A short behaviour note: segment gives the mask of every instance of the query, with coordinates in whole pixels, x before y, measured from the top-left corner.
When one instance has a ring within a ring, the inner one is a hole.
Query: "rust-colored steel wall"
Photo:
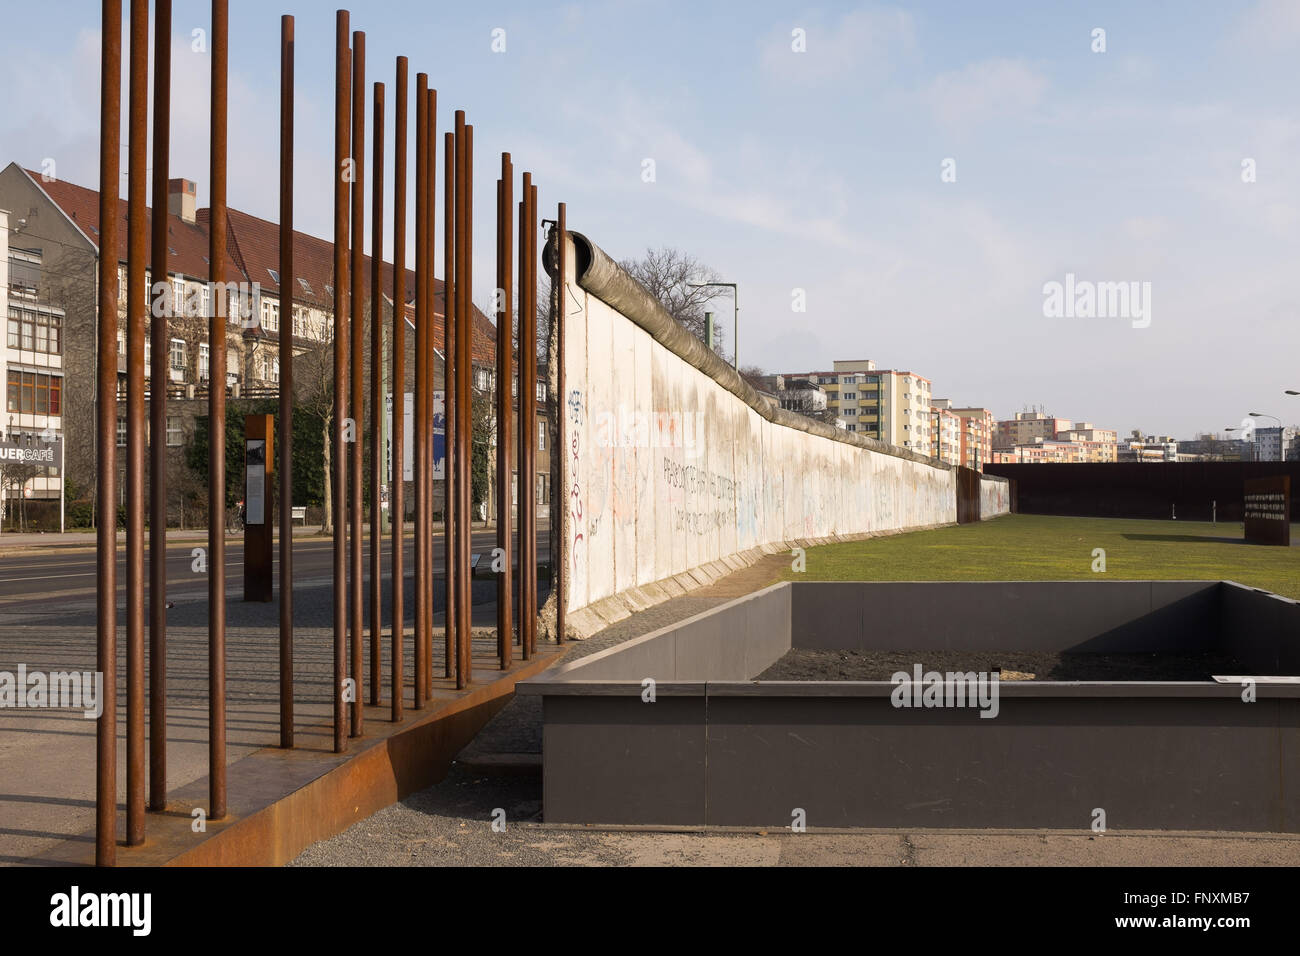
[[[497,364],[496,368],[497,442],[497,547],[504,552],[503,568],[497,579],[497,636],[499,664],[504,671],[511,665],[513,646],[513,618],[512,595],[513,584],[512,465],[513,317],[512,303],[513,287],[513,232],[512,228],[513,170],[509,153],[503,153],[497,200],[497,276],[496,293],[501,299],[497,315]],[[526,382],[520,381],[519,394],[526,390]]]
[[[364,731],[363,596],[363,460],[365,292],[364,254],[365,164],[365,33],[353,31],[351,158],[353,173],[351,188],[351,314],[349,415],[353,431],[347,450],[350,469],[349,501],[350,505],[350,578],[349,583],[352,693],[351,712],[351,736],[360,737]]]
[[[149,810],[164,811],[167,802],[166,741],[166,590],[167,442],[150,442],[149,613]],[[171,0],[155,0],[152,209],[166,209],[168,200],[171,64]],[[151,381],[160,382],[168,380],[168,309],[151,309]],[[165,388],[151,389],[149,407],[151,433],[157,435],[166,433],[167,397]],[[167,216],[152,216],[151,262],[166,262],[168,253]],[[164,294],[162,305],[171,302],[170,295]],[[155,299],[150,294],[147,306]]]
[[[430,572],[430,503],[425,489],[424,470],[427,459],[423,448],[429,439],[427,402],[429,394],[428,370],[424,357],[427,351],[426,340],[429,334],[428,295],[429,286],[427,249],[430,224],[427,216],[428,162],[427,107],[427,73],[418,73],[416,85],[416,144],[415,255],[416,280],[414,387],[413,485],[416,521],[414,548],[415,570],[414,586],[415,614],[414,706],[417,710],[423,708],[429,689],[425,679],[431,643],[429,592],[424,583]]]
[[[396,61],[396,81],[394,179],[393,272],[392,383],[393,407],[390,443],[392,450],[392,478],[391,511],[393,522],[391,573],[391,717],[394,723],[403,719],[404,693],[403,656],[404,644],[404,532],[405,510],[404,454],[405,416],[406,269],[405,265],[406,245],[407,137],[408,59],[400,55]]]
[[[332,413],[331,458],[332,475],[334,678],[334,752],[339,753],[346,751],[346,710],[344,702],[347,613],[346,489],[348,472],[343,438],[348,374],[346,351],[348,340],[348,187],[345,171],[350,145],[350,78],[349,13],[341,9],[336,15],[334,205],[334,287],[333,364],[335,382]]]
[[[103,675],[103,709],[96,726],[96,863],[104,867],[116,863],[116,720],[117,716],[116,567],[116,532],[114,482],[101,480],[97,485],[96,649],[97,671]],[[101,14],[101,92],[99,184],[100,249],[116,250],[120,158],[121,69],[121,0],[103,0]],[[96,445],[100,475],[116,475],[118,277],[116,267],[107,268],[101,258],[97,279],[98,328],[96,363]]]
[[[225,441],[209,441],[209,786],[210,796],[209,819],[222,820],[226,814],[226,711],[225,688],[226,664],[225,639]],[[212,0],[211,104],[211,183],[209,237],[210,280],[214,283],[223,281],[221,265],[226,256],[227,116],[227,86],[229,41],[227,0]],[[214,307],[209,324],[210,381],[209,396],[209,426],[211,435],[223,434],[226,417],[226,392],[218,373],[227,368],[227,345],[225,321]]]
[[[280,565],[279,570],[279,633],[280,747],[294,747],[293,658],[293,520],[292,516],[293,354],[294,323],[292,303],[296,278],[293,251],[294,93],[295,22],[291,15],[282,18],[281,45],[280,215],[279,255],[281,300],[289,307],[283,308],[279,334],[279,387],[280,391],[279,480]]]
[[[143,289],[147,243],[146,188],[148,117],[148,43],[149,21],[147,0],[131,0],[130,19],[128,186],[128,279],[126,325],[127,404],[126,411],[126,565],[127,697],[127,789],[126,841],[131,847],[143,843],[145,835],[144,588],[144,466],[145,452],[144,351],[146,298]]]

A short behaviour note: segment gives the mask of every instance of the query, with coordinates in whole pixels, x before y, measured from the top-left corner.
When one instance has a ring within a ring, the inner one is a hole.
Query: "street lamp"
[[[1279,443],[1279,460],[1282,460],[1282,445],[1283,437],[1282,435],[1283,427],[1281,419],[1276,416],[1255,412],[1248,412],[1249,416],[1255,418],[1263,417],[1272,419],[1278,422],[1279,433],[1278,437]]]
[[[688,286],[693,288],[716,287],[727,287],[733,291],[734,307],[733,330],[733,368],[738,369],[738,287],[736,283],[728,282],[688,283]]]

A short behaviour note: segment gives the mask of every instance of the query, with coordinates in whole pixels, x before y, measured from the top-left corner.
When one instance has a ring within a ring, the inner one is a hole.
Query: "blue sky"
[[[1300,422],[1300,400],[1281,393],[1300,386],[1297,263],[1300,246],[1300,1],[1114,3],[725,4],[626,1],[603,3],[356,3],[353,28],[366,30],[369,80],[382,79],[391,86],[394,56],[405,53],[439,91],[440,129],[463,107],[474,124],[477,159],[476,300],[490,296],[492,189],[503,148],[538,181],[544,217],[565,200],[571,224],[620,259],[663,244],[686,250],[741,286],[740,361],[780,372],[827,368],[835,358],[868,358],[930,377],[936,395],[1007,416],[1030,405],[1106,427],[1191,437],[1259,411]],[[298,227],[328,237],[331,227],[333,4],[232,2],[230,203],[271,219],[277,211],[279,13],[296,14],[298,42]],[[0,122],[0,162],[56,159],[60,177],[93,187],[96,180],[99,4],[49,0],[7,10],[0,65],[8,100]],[[172,174],[197,180],[202,204],[207,195],[207,56],[191,51],[191,30],[207,28],[207,4],[176,0]],[[1094,282],[1151,282],[1150,326],[1138,329],[1125,318],[1045,318],[1043,285],[1069,274]],[[492,52],[493,29],[505,29],[506,52]],[[1096,27],[1106,30],[1106,52],[1092,52]],[[1241,181],[1245,159],[1255,160],[1256,181]],[[806,53],[791,50],[795,29],[806,35]],[[956,182],[940,178],[946,159],[955,161]],[[797,288],[807,297],[805,313],[790,308]],[[646,158],[655,161],[655,182],[641,178]],[[719,299],[717,313],[730,324],[730,304]]]

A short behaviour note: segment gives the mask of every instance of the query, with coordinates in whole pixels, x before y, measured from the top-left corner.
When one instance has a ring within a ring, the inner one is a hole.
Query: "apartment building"
[[[1112,463],[1117,461],[1117,434],[1114,430],[1100,429],[1086,422],[1075,423],[1072,428],[1058,432],[1056,436],[1058,440],[1072,442],[1080,447],[1081,461],[1092,463]]]
[[[1176,462],[1178,458],[1178,442],[1170,436],[1143,436],[1136,434],[1129,438],[1122,440],[1118,443],[1117,460],[1132,462]]]
[[[26,224],[0,207],[0,312],[6,316],[6,336],[0,344],[0,374],[4,377],[6,392],[5,414],[0,420],[0,440],[6,448],[0,459],[0,520],[10,515],[10,505],[18,500],[37,501],[57,500],[61,494],[63,477],[54,468],[32,463],[38,458],[18,459],[34,447],[50,452],[63,437],[63,426],[68,394],[64,365],[67,329],[65,309],[41,293],[39,277],[43,259],[40,248],[32,245],[21,229]]]
[[[1074,426],[1070,420],[1055,417],[1038,411],[1016,413],[1013,419],[996,421],[994,431],[994,446],[1001,448],[1007,448],[1038,439],[1056,440],[1059,432],[1068,431]]]
[[[1036,411],[1016,413],[1015,418],[994,423],[992,443],[995,461],[1024,462],[1060,461],[1106,463],[1116,461],[1118,456],[1117,433],[1112,430],[1098,428],[1089,422],[1075,422]]]
[[[996,463],[1080,463],[1084,461],[1084,450],[1080,444],[1070,441],[1060,441],[1053,439],[1036,438],[1010,447],[996,448],[992,450],[992,460]]]
[[[931,408],[931,445],[930,456],[954,465],[961,463],[961,439],[960,435],[962,418],[953,411],[951,399],[934,399]]]
[[[333,243],[299,232],[294,232],[295,288],[283,289],[279,272],[279,225],[232,208],[227,211],[227,247],[216,271],[218,302],[210,302],[209,209],[196,209],[196,184],[183,178],[169,181],[167,281],[171,284],[173,316],[169,318],[168,413],[166,436],[157,436],[179,455],[199,418],[206,416],[208,387],[221,380],[230,398],[278,396],[279,384],[279,341],[283,323],[291,323],[295,350],[295,392],[311,387],[311,375],[332,377],[332,361],[322,357],[333,349]],[[3,358],[8,387],[6,433],[51,428],[65,441],[68,479],[88,489],[97,479],[95,439],[97,288],[99,261],[99,196],[96,190],[53,179],[13,163],[0,170],[0,209],[10,210],[9,249],[4,257],[8,333]],[[114,257],[119,280],[118,445],[125,444],[125,357],[127,203],[119,199],[118,248]],[[490,390],[495,363],[495,325],[475,308],[473,342],[474,386]],[[226,309],[227,365],[221,370],[211,369],[207,315],[212,308]],[[406,382],[409,391],[414,385],[414,273],[407,269],[404,300],[407,328]],[[443,282],[433,279],[433,338],[441,346],[445,319]],[[391,263],[381,263],[381,309],[386,323],[393,315]],[[370,321],[370,258],[365,257],[363,315]],[[434,390],[444,388],[441,348],[435,357]],[[58,496],[57,478],[53,485],[33,486],[25,493]],[[156,264],[148,263],[145,293],[152,290]],[[146,340],[146,375],[151,375],[151,344]],[[146,401],[154,384],[146,380]]]
[[[952,411],[961,419],[959,432],[960,438],[959,464],[979,471],[991,460],[993,443],[994,419],[991,410],[979,407],[952,408]]]
[[[828,409],[844,421],[847,430],[928,455],[931,450],[931,389],[929,380],[911,371],[877,369],[873,360],[836,360],[831,371],[784,373],[785,379],[807,379],[818,384],[826,393]]]

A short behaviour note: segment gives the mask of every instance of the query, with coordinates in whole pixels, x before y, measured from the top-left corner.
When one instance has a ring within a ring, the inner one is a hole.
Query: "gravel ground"
[[[1014,651],[973,652],[964,650],[934,651],[867,651],[794,648],[757,677],[761,680],[805,681],[889,681],[899,670],[911,675],[918,662],[926,672],[989,672],[996,668],[1003,670],[1006,679],[1054,681],[1209,681],[1213,674],[1241,673],[1241,667],[1231,656],[1220,654],[1123,654],[1049,653]]]

